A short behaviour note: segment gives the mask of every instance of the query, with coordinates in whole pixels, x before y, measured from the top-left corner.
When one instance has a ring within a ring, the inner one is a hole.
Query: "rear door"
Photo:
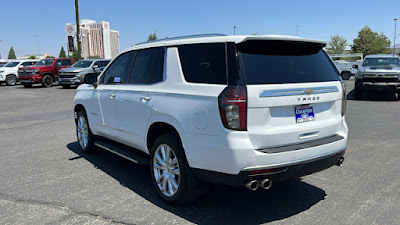
[[[313,43],[278,41],[250,41],[237,45],[241,73],[245,74],[248,94],[248,105],[247,128],[251,141],[255,148],[259,149],[289,145],[304,142],[315,139],[333,136],[339,132],[342,122],[341,108],[342,88],[337,71],[322,49],[323,45]]]

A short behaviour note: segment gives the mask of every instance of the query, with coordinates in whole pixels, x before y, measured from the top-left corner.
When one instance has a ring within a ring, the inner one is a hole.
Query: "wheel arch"
[[[153,144],[158,137],[164,134],[172,133],[173,134],[177,135],[182,144],[182,138],[177,129],[172,125],[168,123],[159,121],[151,124],[148,129],[146,137],[146,146],[150,154],[150,152]]]
[[[78,113],[83,110],[86,114],[86,110],[85,107],[81,104],[76,104],[78,105],[75,105],[74,110],[74,114],[75,124],[77,121]]]

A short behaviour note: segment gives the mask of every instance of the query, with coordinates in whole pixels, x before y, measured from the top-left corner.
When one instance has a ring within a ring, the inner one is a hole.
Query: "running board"
[[[113,141],[111,140],[100,138],[102,139],[95,139],[94,144],[96,146],[115,154],[139,165],[149,165],[149,157],[148,155],[133,148]]]

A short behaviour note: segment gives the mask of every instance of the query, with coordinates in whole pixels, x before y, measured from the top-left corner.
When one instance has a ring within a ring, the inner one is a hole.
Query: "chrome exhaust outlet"
[[[344,159],[344,157],[341,157],[338,161],[336,165],[338,166],[342,166]]]
[[[250,190],[254,191],[258,189],[259,187],[259,182],[257,180],[254,180],[250,181],[244,185],[244,186]]]
[[[261,187],[266,190],[270,189],[272,186],[272,181],[269,179],[267,178],[263,180],[260,182],[260,187]]]

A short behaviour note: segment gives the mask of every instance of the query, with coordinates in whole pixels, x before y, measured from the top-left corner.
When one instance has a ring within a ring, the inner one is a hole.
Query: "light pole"
[[[232,27],[234,28],[234,37],[235,35],[236,31],[235,33],[237,27],[236,26]]]
[[[394,21],[395,21],[394,36],[394,42],[393,53],[393,57],[396,51],[396,32],[397,22],[397,18],[395,18]]]

